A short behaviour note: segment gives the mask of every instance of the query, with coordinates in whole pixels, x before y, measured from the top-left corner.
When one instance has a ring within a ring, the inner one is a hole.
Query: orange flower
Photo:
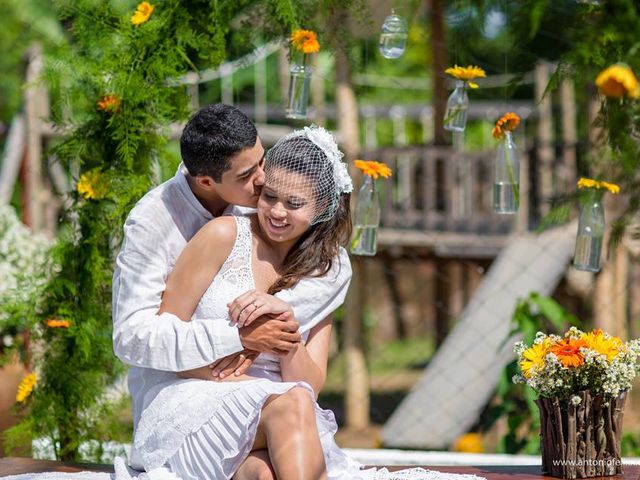
[[[70,324],[70,320],[49,319],[46,322],[46,326],[50,328],[69,328]]]
[[[384,178],[388,178],[392,176],[392,172],[390,168],[385,164],[380,162],[375,161],[355,160],[355,166],[363,172],[363,174],[371,176],[375,181],[380,177]]]
[[[115,95],[112,94],[104,96],[100,101],[97,102],[98,108],[109,113],[113,113],[119,110],[120,105],[120,101]]]
[[[550,347],[549,351],[557,356],[561,363],[566,367],[580,367],[584,362],[584,358],[579,348],[587,348],[587,344],[584,339],[566,338],[558,342]]]
[[[495,139],[501,139],[504,135],[504,131],[514,131],[518,126],[521,120],[519,116],[512,112],[510,112],[505,114],[497,121],[495,126],[492,131],[492,134]]]
[[[131,18],[131,23],[137,26],[148,21],[155,7],[148,2],[144,1],[138,5],[134,14]]]
[[[595,82],[600,92],[607,97],[616,98],[627,96],[634,99],[640,97],[640,86],[637,78],[627,64],[618,63],[611,66],[599,73]]]
[[[320,45],[317,39],[316,33],[310,30],[306,30],[298,29],[293,32],[290,38],[291,43],[294,48],[299,51],[305,54],[317,53],[320,49]]]

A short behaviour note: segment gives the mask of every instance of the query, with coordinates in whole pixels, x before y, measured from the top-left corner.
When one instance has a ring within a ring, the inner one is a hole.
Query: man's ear
[[[212,177],[204,175],[199,175],[195,177],[195,181],[197,185],[201,188],[205,190],[211,190],[215,188],[216,181],[215,183],[215,181]]]

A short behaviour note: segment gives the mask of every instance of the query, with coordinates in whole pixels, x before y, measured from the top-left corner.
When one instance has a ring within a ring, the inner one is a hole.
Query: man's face
[[[255,208],[264,182],[264,172],[263,170],[265,153],[259,137],[252,148],[245,148],[231,159],[231,168],[222,175],[220,183],[216,183],[216,192],[221,198],[230,204]]]

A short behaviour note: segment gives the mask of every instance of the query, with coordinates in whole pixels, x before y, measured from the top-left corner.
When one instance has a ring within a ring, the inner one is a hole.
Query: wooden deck
[[[106,465],[67,463],[22,458],[8,457],[0,459],[0,475],[14,475],[30,473],[52,472],[50,471],[75,473],[83,471],[113,472],[113,467]],[[423,468],[444,472],[464,474],[474,474],[492,480],[503,480],[516,478],[523,480],[539,480],[552,477],[541,475],[540,466],[526,466],[427,466]],[[614,478],[618,480],[636,480],[640,478],[640,465],[625,465],[625,473]],[[397,467],[389,467],[390,470],[399,470],[406,467],[395,466]],[[611,477],[597,477],[601,478],[613,478]]]

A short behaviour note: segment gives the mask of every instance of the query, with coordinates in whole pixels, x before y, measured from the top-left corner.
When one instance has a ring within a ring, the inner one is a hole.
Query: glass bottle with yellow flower
[[[586,178],[581,178],[578,182],[578,189],[588,189],[588,193],[582,200],[573,263],[574,268],[585,271],[596,272],[600,271],[600,262],[605,225],[604,207],[602,203],[602,194],[606,189],[615,194],[619,193],[619,186],[610,183]]]
[[[494,187],[493,191],[494,207],[494,211],[499,214],[512,214],[517,212],[519,207],[519,176],[520,172],[519,167],[519,154],[513,138],[513,133],[520,122],[520,117],[516,114],[511,112],[505,114],[497,121],[492,133],[493,137],[500,141],[497,152],[494,164]]]
[[[467,87],[474,89],[479,87],[472,80],[486,76],[484,70],[479,67],[470,65],[466,67],[461,67],[456,65],[445,70],[446,74],[450,75],[456,79],[454,90],[447,100],[447,106],[443,125],[446,130],[454,132],[462,132],[466,129],[467,115],[469,104],[469,100],[467,92]]]
[[[293,62],[290,71],[290,79],[288,95],[288,102],[286,110],[286,117],[296,119],[306,119],[307,113],[312,67],[308,64],[310,55],[319,51],[320,47],[315,32],[300,29],[293,32],[290,39],[293,50],[292,57],[301,55],[302,63]]]
[[[360,189],[358,194],[354,219],[354,235],[350,245],[350,250],[353,255],[371,256],[375,255],[377,250],[377,232],[380,220],[380,202],[379,193],[376,185],[376,181],[379,177],[388,178],[393,174],[387,165],[374,161],[355,160],[355,166],[362,171],[365,176],[364,181]]]

